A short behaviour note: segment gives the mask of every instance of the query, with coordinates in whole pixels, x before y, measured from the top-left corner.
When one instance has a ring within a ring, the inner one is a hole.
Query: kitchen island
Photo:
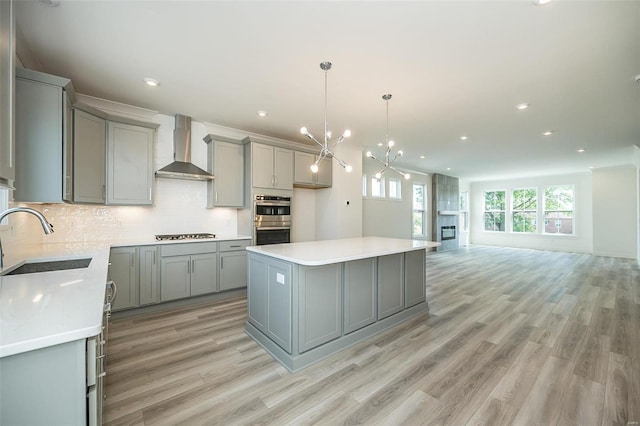
[[[248,247],[248,318],[245,331],[287,369],[294,372],[380,332],[403,322],[415,315],[428,310],[425,294],[425,250],[439,246],[436,242],[373,237],[356,238]]]

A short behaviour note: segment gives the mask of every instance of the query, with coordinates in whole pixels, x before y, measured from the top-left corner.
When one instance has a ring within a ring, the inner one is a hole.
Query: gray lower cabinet
[[[299,352],[301,353],[314,348],[341,336],[342,332],[342,264],[331,264],[322,266],[310,266],[300,267],[299,276]]]
[[[213,242],[191,243],[164,245],[160,246],[161,268],[161,282],[160,301],[174,300],[217,291],[217,243]]]
[[[104,204],[106,193],[105,181],[106,165],[106,120],[102,118],[81,110],[74,108],[73,113],[74,117],[73,124],[73,201],[79,203],[93,203]]]
[[[191,260],[191,256],[172,256],[161,258],[161,300],[165,301],[189,297],[191,294],[191,278],[190,274]]]
[[[404,309],[404,269],[403,265],[404,257],[403,253],[396,254],[378,257],[377,277],[378,285],[378,320],[382,319],[401,311]]]
[[[10,356],[0,358],[0,369],[2,376],[0,383],[0,425],[28,425],[32,426],[45,425],[87,425],[87,373],[86,352],[86,339],[83,339]]]
[[[376,288],[376,267],[377,263],[375,258],[369,258],[349,262],[345,262],[344,271],[344,334],[352,332],[375,322],[376,320],[377,295]]]
[[[141,246],[137,248],[138,252],[139,270],[139,305],[146,305],[160,302],[159,285],[159,272],[158,249],[156,246]]]
[[[223,241],[219,243],[220,258],[219,275],[219,290],[223,291],[247,286],[247,253],[245,249],[250,243],[250,240],[238,240],[234,241]]]
[[[292,353],[291,324],[292,297],[291,293],[292,285],[292,264],[258,256],[252,256],[249,261],[248,269],[249,279],[254,285],[248,288],[248,312],[249,322],[253,325],[288,353]]]
[[[154,129],[121,123],[109,122],[107,128],[107,204],[128,205],[152,205],[153,166],[152,161],[153,155]]]
[[[228,290],[247,286],[247,255],[245,251],[236,251],[232,252],[221,252],[220,255],[220,270],[219,268],[220,278],[219,287],[220,291]]]
[[[191,255],[191,294],[192,296],[215,292],[217,291],[217,253],[210,253],[206,254]]]
[[[9,1],[0,1],[0,8],[0,50],[0,87],[2,87],[2,95],[0,99],[0,186],[10,186],[15,177],[15,160],[14,156],[15,146],[13,134],[14,130],[15,68],[15,42],[16,38],[15,31],[15,2]]]
[[[424,265],[426,260],[426,251],[422,250],[405,253],[404,262],[405,271],[404,274],[405,278],[404,307],[407,308],[415,305],[426,300],[425,276],[426,272]]]
[[[112,304],[112,310],[115,311],[134,307],[138,306],[138,281],[136,255],[136,247],[118,247],[111,249],[110,254],[108,274],[108,279],[114,282],[117,288],[117,292],[114,300]]]

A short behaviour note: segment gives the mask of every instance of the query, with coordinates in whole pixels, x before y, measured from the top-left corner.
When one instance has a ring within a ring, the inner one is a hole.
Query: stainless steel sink
[[[25,274],[63,270],[87,268],[92,260],[91,258],[82,258],[78,259],[73,259],[53,261],[33,262],[28,262],[8,271],[3,272],[1,275],[14,275]]]

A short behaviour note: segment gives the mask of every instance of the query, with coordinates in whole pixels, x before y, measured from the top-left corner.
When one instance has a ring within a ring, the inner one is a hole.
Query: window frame
[[[371,198],[378,199],[384,199],[386,198],[385,189],[385,179],[383,175],[379,180],[375,176],[371,176],[371,178],[369,182],[371,186],[371,195],[370,193]],[[377,185],[380,191],[380,195],[375,195],[374,193],[374,189]]]
[[[538,206],[540,205],[539,201],[539,196],[538,187],[518,187],[510,189],[510,210],[509,212],[511,233],[524,235],[525,234],[532,235],[539,234],[539,222],[539,213]],[[514,193],[517,191],[524,191],[527,190],[535,190],[535,209],[514,209],[514,201],[515,200]],[[535,229],[532,231],[515,231],[514,228],[515,221],[514,218],[516,213],[532,213],[534,217],[534,221]]]
[[[427,231],[426,229],[427,225],[426,221],[427,201],[427,185],[423,183],[412,182],[412,196],[411,201],[412,205],[411,216],[411,234],[414,239],[426,238]],[[415,202],[415,191],[416,187],[422,187],[422,209],[416,209]],[[417,212],[421,215],[421,234],[414,233],[415,228],[414,225],[414,217]]]
[[[401,179],[397,178],[390,178],[387,180],[388,188],[388,197],[387,197],[389,200],[400,201],[402,200],[402,183]],[[392,182],[396,184],[397,194],[397,196],[392,196],[392,190],[391,192]]]
[[[483,191],[483,211],[482,218],[483,228],[483,232],[502,233],[507,233],[507,208],[508,204],[506,199],[508,193],[506,189],[498,189],[494,190],[487,190]],[[491,193],[494,192],[504,192],[504,204],[503,209],[496,209],[488,210],[486,205],[487,197],[487,193]],[[503,230],[486,229],[486,213],[491,213],[493,214],[498,213],[502,213],[504,218]]]
[[[541,222],[543,225],[541,229],[542,235],[560,237],[576,237],[576,184],[558,184],[556,185],[544,185],[541,193],[542,199],[540,215],[541,215]],[[547,199],[546,194],[548,188],[555,188],[557,187],[567,187],[571,188],[572,194],[572,209],[570,210],[565,209],[551,210],[546,210],[546,203]],[[547,212],[567,212],[571,211],[572,233],[548,232],[546,230]]]

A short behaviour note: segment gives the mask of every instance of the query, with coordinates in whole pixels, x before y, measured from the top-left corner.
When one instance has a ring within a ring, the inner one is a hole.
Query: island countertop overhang
[[[360,237],[354,238],[315,241],[246,247],[247,251],[268,256],[301,265],[310,266],[317,266],[350,261],[393,254],[416,250],[421,250],[438,247],[440,243],[430,241],[376,237]]]

